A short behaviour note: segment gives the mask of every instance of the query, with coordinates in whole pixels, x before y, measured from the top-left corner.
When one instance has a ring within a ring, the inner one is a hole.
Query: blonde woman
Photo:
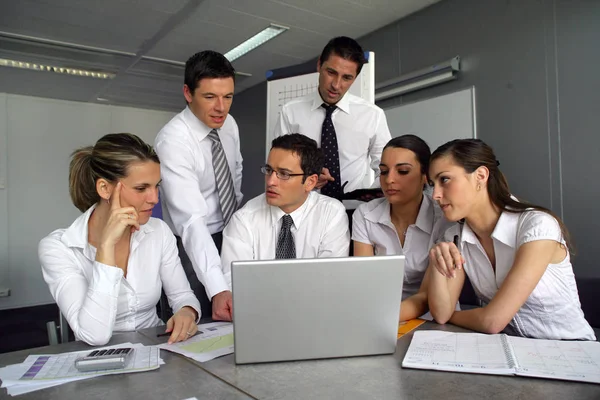
[[[105,135],[92,147],[81,148],[72,154],[69,177],[70,193],[73,204],[84,213],[67,228],[55,230],[39,243],[39,254],[43,275],[55,300],[77,338],[91,345],[102,345],[108,342],[115,331],[131,331],[165,324],[157,317],[156,308],[163,287],[175,315],[167,321],[166,332],[171,332],[169,343],[185,340],[195,334],[200,314],[200,305],[190,288],[178,256],[175,238],[165,222],[151,217],[152,208],[157,204],[160,179],[159,159],[152,148],[135,135],[123,133]]]

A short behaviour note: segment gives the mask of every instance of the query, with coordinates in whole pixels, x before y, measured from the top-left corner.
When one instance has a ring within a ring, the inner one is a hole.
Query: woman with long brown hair
[[[431,151],[426,142],[417,136],[406,134],[392,139],[385,145],[380,162],[380,184],[385,197],[360,205],[353,214],[353,228],[354,256],[393,255],[402,255],[406,256],[402,302],[400,310],[400,319],[404,320],[416,318],[427,312],[427,282],[426,271],[429,264],[429,251],[446,229],[454,224],[445,219],[439,207],[432,199],[428,189],[428,170]]]
[[[448,322],[477,331],[488,333],[504,332],[526,337],[550,339],[572,339],[595,340],[594,332],[584,317],[580,304],[569,252],[570,246],[568,232],[560,220],[545,208],[518,200],[512,196],[493,150],[479,139],[463,139],[449,142],[441,146],[432,154],[429,173],[434,185],[433,197],[439,204],[448,220],[465,222],[447,230],[442,241],[432,248],[430,254],[428,303],[433,316],[438,323]],[[462,288],[466,272],[483,307],[464,311],[453,311]]]
[[[109,341],[114,331],[130,331],[164,324],[157,316],[156,309],[162,287],[175,314],[167,323],[167,332],[171,332],[169,343],[185,340],[196,333],[200,310],[200,306],[190,287],[179,259],[174,235],[163,221],[151,217],[152,208],[157,204],[160,179],[159,159],[152,148],[135,135],[122,133],[105,135],[93,146],[78,149],[72,155],[69,174],[69,185],[72,202],[83,214],[74,221],[69,228],[54,231],[40,242],[38,251],[44,278],[55,300],[77,338],[93,345],[102,345]]]

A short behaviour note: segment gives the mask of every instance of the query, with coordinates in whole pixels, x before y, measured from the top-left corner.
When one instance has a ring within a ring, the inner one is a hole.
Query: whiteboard
[[[278,120],[281,108],[285,103],[295,98],[304,96],[312,93],[317,90],[319,74],[318,72],[301,75],[270,81],[267,82],[267,106],[266,137],[266,157],[271,147],[271,142],[274,138],[273,133]],[[366,100],[372,103],[375,101],[375,56],[374,52],[368,52],[368,62],[364,65],[360,73],[350,88],[349,92]]]
[[[384,109],[392,138],[406,134],[414,134],[426,141],[432,152],[441,145],[454,139],[476,137],[476,125],[475,86],[467,89],[433,98],[391,108]]]

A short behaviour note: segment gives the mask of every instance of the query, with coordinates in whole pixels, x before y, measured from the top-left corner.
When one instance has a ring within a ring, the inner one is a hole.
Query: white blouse
[[[556,219],[547,213],[532,210],[519,213],[503,212],[500,217],[492,234],[496,263],[495,273],[481,244],[468,224],[464,224],[461,235],[459,226],[452,227],[445,232],[445,241],[451,241],[456,234],[461,236],[460,249],[465,261],[464,269],[482,305],[488,304],[500,288],[513,264],[516,253],[520,246],[526,243],[539,240],[551,240],[566,245],[559,225]],[[519,336],[546,339],[580,339],[595,340],[595,336],[581,309],[577,288],[569,253],[559,264],[549,264],[538,284],[504,331]]]
[[[454,224],[446,220],[440,208],[432,199],[430,194],[425,191],[415,224],[409,226],[407,230],[404,245],[402,246],[396,229],[391,220],[390,205],[386,198],[377,199],[361,205],[357,208],[353,215],[352,240],[374,246],[374,255],[405,255],[406,259],[404,276],[403,295],[403,300],[417,293],[419,289],[429,263],[429,251],[446,230]]]
[[[96,206],[92,206],[66,229],[59,229],[42,239],[39,245],[38,252],[44,278],[54,298],[78,340],[82,340],[91,345],[102,345],[109,341],[114,331],[131,331],[164,324],[157,316],[156,307],[163,287],[174,313],[186,305],[195,309],[200,317],[200,306],[190,287],[179,258],[175,238],[166,223],[158,219],[152,218],[132,235],[126,278],[122,269],[95,261],[96,249],[88,243],[88,221]]]

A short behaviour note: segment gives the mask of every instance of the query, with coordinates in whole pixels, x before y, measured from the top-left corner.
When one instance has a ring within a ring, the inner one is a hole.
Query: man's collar
[[[349,92],[345,92],[347,93],[334,105],[338,108],[348,114],[350,114],[349,97],[350,97]],[[313,93],[313,100],[311,108],[311,111],[321,108],[323,103],[325,102],[320,95],[318,88]]]
[[[205,124],[199,119],[195,115],[188,105],[183,111],[183,118],[185,122],[191,129],[194,132],[198,135],[201,140],[208,135],[212,129]],[[221,129],[219,128],[216,130],[218,131]]]
[[[302,205],[295,210],[289,214],[292,218],[295,227],[298,229],[301,223],[306,216],[306,210],[308,206],[309,201],[318,194],[312,191],[311,191],[307,197]],[[268,205],[271,211],[272,225],[276,225],[279,221],[286,214],[280,207]]]

